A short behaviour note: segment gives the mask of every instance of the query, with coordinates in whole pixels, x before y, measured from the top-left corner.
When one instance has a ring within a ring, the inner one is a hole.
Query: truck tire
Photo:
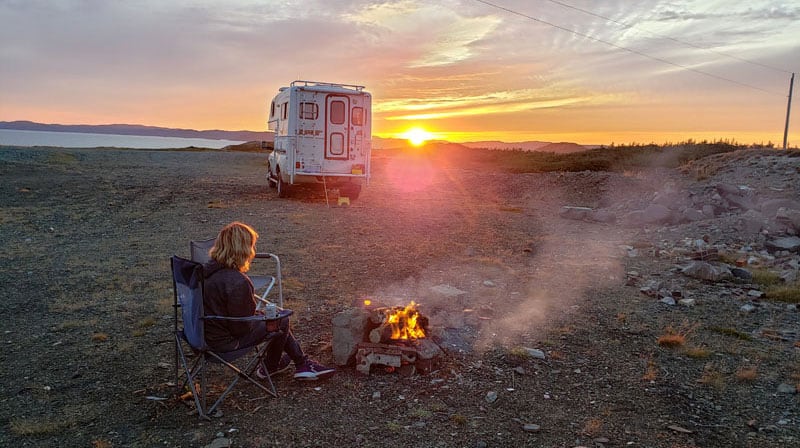
[[[288,197],[289,193],[289,187],[282,179],[280,172],[277,172],[277,181],[276,186],[279,198],[284,198]]]
[[[340,195],[348,197],[351,200],[355,200],[359,197],[361,190],[361,185],[357,183],[353,183],[343,187],[340,191]]]

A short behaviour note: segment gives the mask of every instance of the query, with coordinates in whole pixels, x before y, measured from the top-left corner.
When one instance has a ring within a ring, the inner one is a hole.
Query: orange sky
[[[436,138],[458,141],[569,141],[586,144],[674,142],[690,139],[730,139],[743,143],[782,142],[791,72],[800,70],[800,5],[793,1],[652,0],[564,1],[537,0],[349,1],[266,1],[262,0],[103,2],[55,0],[47,2],[1,2],[0,12],[0,119],[69,124],[101,124],[120,123],[200,129],[265,130],[268,103],[278,88],[298,79],[365,85],[373,95],[373,133],[380,137],[400,137],[411,127],[422,127]],[[800,145],[800,111],[793,113],[790,125],[790,145]]]

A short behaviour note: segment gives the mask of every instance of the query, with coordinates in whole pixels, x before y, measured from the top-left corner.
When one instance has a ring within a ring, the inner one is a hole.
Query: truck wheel
[[[281,176],[279,171],[277,174],[277,183],[276,185],[279,199],[280,198],[284,198],[288,197],[289,193],[289,186],[285,184]]]
[[[352,200],[356,200],[359,196],[361,191],[361,185],[356,183],[349,185],[345,186],[340,192],[340,196],[345,196]]]

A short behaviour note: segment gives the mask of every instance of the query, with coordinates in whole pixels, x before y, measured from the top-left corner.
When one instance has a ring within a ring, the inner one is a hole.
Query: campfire
[[[410,304],[404,307],[382,308],[376,310],[378,314],[373,314],[370,320],[374,323],[378,323],[378,327],[371,330],[369,335],[369,339],[372,343],[376,343],[396,341],[411,341],[427,337],[423,326],[427,326],[427,319],[418,312],[416,308],[416,303],[412,301]]]
[[[378,366],[389,372],[398,371],[406,376],[416,372],[425,373],[431,371],[442,352],[439,346],[428,337],[428,318],[419,311],[417,304],[413,301],[404,306],[382,307],[374,306],[371,300],[364,300],[362,308],[349,310],[334,318],[334,355],[340,365],[349,364],[354,361],[359,372],[369,374],[373,366]]]

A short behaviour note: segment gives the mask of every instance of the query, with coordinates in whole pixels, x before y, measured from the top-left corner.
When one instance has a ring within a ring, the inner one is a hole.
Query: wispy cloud
[[[783,119],[788,72],[799,71],[800,6],[787,2],[756,0],[747,2],[679,0],[612,0],[580,3],[594,16],[547,1],[507,0],[496,3],[559,26],[553,26],[470,0],[228,0],[192,0],[121,2],[94,0],[0,0],[0,120],[24,119],[72,122],[123,122],[199,128],[262,129],[268,101],[277,89],[297,78],[366,85],[373,94],[375,113],[373,131],[379,135],[397,132],[410,121],[434,120],[441,130],[464,136],[471,130],[519,135],[535,124],[554,134],[574,132],[576,124],[595,130],[634,122],[644,133],[648,116],[642,110],[670,110],[674,132],[700,126],[724,130],[719,117],[748,116],[751,128],[771,129]],[[695,67],[719,77],[735,78],[738,85],[688,70]],[[756,61],[770,67],[752,65],[718,53]],[[664,133],[661,116],[648,125]],[[708,50],[693,48],[670,38],[691,42]]]

